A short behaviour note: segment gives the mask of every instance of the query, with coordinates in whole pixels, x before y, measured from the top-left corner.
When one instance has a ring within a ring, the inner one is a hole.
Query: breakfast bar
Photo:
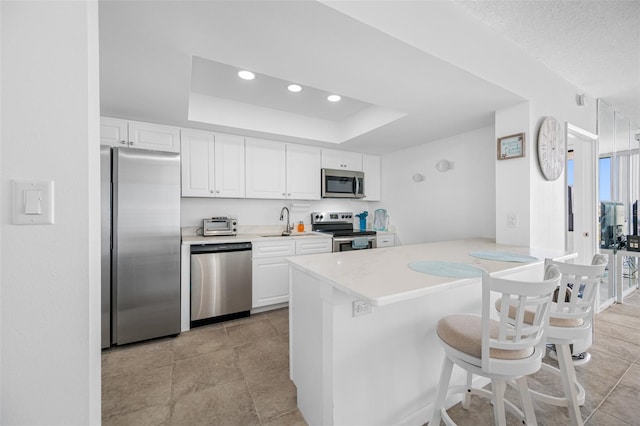
[[[566,252],[500,245],[489,239],[478,238],[385,248],[381,249],[322,254],[289,258],[290,272],[290,375],[297,388],[297,404],[306,421],[312,425],[422,425],[429,420],[432,402],[435,398],[443,356],[435,331],[438,320],[443,316],[455,312],[481,313],[481,277],[466,275],[477,266],[494,275],[526,280],[540,279],[545,258],[565,260],[576,256]],[[464,380],[463,372],[454,370],[451,382]],[[434,265],[442,268],[428,269]]]

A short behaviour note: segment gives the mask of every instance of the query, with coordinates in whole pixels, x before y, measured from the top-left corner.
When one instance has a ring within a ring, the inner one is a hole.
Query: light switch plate
[[[12,180],[13,198],[13,224],[26,225],[54,224],[54,181],[42,181]]]

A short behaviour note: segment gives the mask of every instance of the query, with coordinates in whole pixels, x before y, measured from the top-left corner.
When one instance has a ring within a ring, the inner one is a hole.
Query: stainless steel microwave
[[[237,234],[237,219],[229,217],[215,217],[203,219],[203,236],[232,236]]]
[[[364,185],[364,172],[355,171],[330,169],[322,169],[321,174],[321,178],[322,186],[321,190],[323,198],[365,198]]]

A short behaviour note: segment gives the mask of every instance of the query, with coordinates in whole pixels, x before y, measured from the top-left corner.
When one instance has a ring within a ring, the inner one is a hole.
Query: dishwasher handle
[[[244,242],[240,243],[225,243],[211,244],[191,245],[191,254],[217,253],[222,252],[226,252],[245,251],[252,250],[252,246],[251,242]]]

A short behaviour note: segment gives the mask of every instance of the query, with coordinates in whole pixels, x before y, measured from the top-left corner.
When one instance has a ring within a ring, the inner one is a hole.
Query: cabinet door
[[[321,167],[331,169],[343,169],[342,156],[342,152],[340,151],[328,149],[321,149]]]
[[[108,117],[101,117],[101,124],[100,128],[101,144],[108,145],[113,147],[122,146],[128,146],[127,120],[116,119]]]
[[[253,259],[252,298],[252,307],[255,308],[289,301],[289,264],[282,258],[266,258],[264,259]]]
[[[302,145],[291,144],[287,144],[286,151],[286,178],[287,198],[292,199],[315,200],[319,200],[321,185],[320,178],[321,170],[321,157],[320,148],[310,147]]]
[[[224,134],[215,134],[215,192],[217,197],[237,198],[241,198],[245,197],[245,152],[244,137]]]
[[[246,155],[246,198],[286,199],[286,143],[271,141],[257,139],[247,138],[245,143]]]
[[[365,196],[365,201],[379,201],[381,198],[381,162],[379,156],[363,154],[363,161],[364,182]]]
[[[214,133],[187,129],[182,129],[181,134],[181,171],[182,175],[181,184],[183,197],[211,197],[215,196],[214,189],[214,176],[212,168],[214,163]]]
[[[348,152],[344,151],[342,158],[342,162],[344,166],[343,168],[347,170],[358,171],[363,171],[363,155],[360,153]]]
[[[336,169],[343,170],[362,171],[362,154],[358,153],[327,149],[322,149],[322,168]]]
[[[145,149],[173,152],[180,152],[180,129],[176,127],[130,121],[128,130],[129,134],[129,143],[131,147]]]

